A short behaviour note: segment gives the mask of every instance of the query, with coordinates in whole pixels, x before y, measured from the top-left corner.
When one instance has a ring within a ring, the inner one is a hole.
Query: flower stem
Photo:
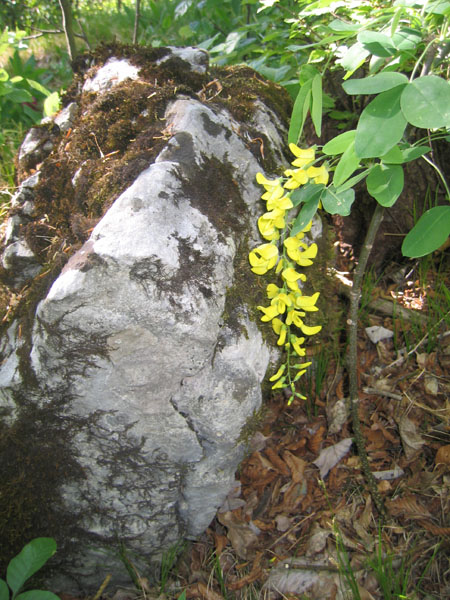
[[[348,353],[347,370],[349,377],[349,385],[351,412],[354,437],[363,472],[367,482],[373,500],[382,519],[386,516],[385,507],[375,479],[369,465],[365,444],[365,440],[361,430],[361,425],[358,412],[358,405],[359,404],[357,374],[358,356],[357,349],[358,313],[361,295],[361,287],[369,256],[372,249],[376,234],[383,218],[384,208],[378,203],[373,213],[355,272],[350,297],[350,306],[348,324]]]

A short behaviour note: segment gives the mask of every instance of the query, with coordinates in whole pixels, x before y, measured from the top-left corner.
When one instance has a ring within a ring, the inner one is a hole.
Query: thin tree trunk
[[[350,306],[348,324],[348,344],[347,369],[349,377],[349,387],[352,421],[354,438],[363,471],[373,500],[378,510],[381,520],[383,520],[386,514],[384,504],[375,479],[369,464],[358,412],[358,406],[359,402],[357,373],[358,363],[357,338],[358,324],[358,312],[360,303],[362,283],[370,253],[380,224],[384,214],[384,208],[377,203],[367,232],[365,241],[360,254],[357,267],[354,275],[352,288],[350,294]]]
[[[134,23],[133,40],[133,44],[137,44],[138,40],[138,33],[140,14],[140,10],[141,0],[136,0],[135,9],[135,19]]]
[[[77,52],[73,27],[71,0],[59,0],[60,7],[62,12],[62,21],[64,32],[65,33],[67,46],[70,59],[73,62],[77,55]]]

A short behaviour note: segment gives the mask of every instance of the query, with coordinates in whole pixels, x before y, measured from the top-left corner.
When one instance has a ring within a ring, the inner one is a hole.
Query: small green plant
[[[396,557],[392,553],[388,553],[384,551],[381,539],[381,532],[379,532],[377,548],[373,556],[368,559],[367,563],[373,572],[379,584],[384,600],[402,600],[407,598],[407,591],[411,568],[408,566],[406,557]]]
[[[6,580],[0,579],[0,600],[59,600],[58,596],[51,592],[40,590],[21,591],[27,580],[39,570],[56,552],[56,543],[54,539],[50,538],[36,538],[23,547],[19,554],[12,559],[7,567]]]
[[[168,581],[170,575],[174,569],[175,565],[180,554],[186,546],[186,542],[182,540],[174,545],[165,552],[162,557],[161,561],[159,577],[159,582],[160,594],[165,594],[166,589]]]

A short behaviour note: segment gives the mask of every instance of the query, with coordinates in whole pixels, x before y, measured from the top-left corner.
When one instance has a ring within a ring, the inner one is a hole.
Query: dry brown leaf
[[[398,497],[392,500],[387,500],[386,504],[389,511],[393,516],[399,516],[401,515],[407,518],[416,518],[431,517],[430,512],[423,506],[419,502],[415,496],[411,495],[403,497]]]
[[[231,512],[225,512],[223,513],[218,513],[217,516],[219,522],[227,528],[227,532],[228,538],[237,554],[240,558],[247,559],[251,549],[258,543],[258,538],[255,532],[247,523],[241,521]]]
[[[353,442],[352,438],[346,438],[337,443],[324,449],[313,463],[320,469],[320,475],[323,479],[335,465],[348,453]]]
[[[326,545],[328,537],[332,534],[331,530],[326,530],[321,528],[317,522],[315,522],[312,527],[310,532],[310,536],[307,544],[306,551],[306,556],[312,556],[319,553],[323,551]]]
[[[265,451],[266,456],[275,468],[281,473],[286,476],[289,476],[290,474],[289,470],[285,462],[278,455],[273,448],[269,447]]]
[[[425,520],[419,520],[418,523],[425,529],[430,532],[434,535],[441,536],[450,537],[450,527],[443,527],[437,526],[430,522]]]
[[[278,508],[278,512],[282,512],[289,513],[295,510],[296,508],[304,498],[307,492],[307,487],[306,482],[298,483],[292,482],[288,487],[284,494],[282,505]]]
[[[321,425],[308,441],[308,448],[315,454],[319,453],[323,441],[325,430],[325,426]]]
[[[219,594],[202,582],[197,582],[196,584],[189,586],[186,590],[186,597],[196,599],[200,598],[208,600],[223,600],[223,595]]]
[[[298,483],[304,478],[304,470],[307,464],[304,460],[296,456],[288,451],[284,451],[282,456],[285,462],[288,466],[291,472],[293,482]]]
[[[227,582],[227,589],[235,591],[241,589],[247,585],[253,583],[260,578],[263,573],[263,571],[260,565],[261,560],[263,553],[259,552],[256,556],[250,573],[238,580],[233,582],[234,581]]]
[[[422,447],[425,443],[421,435],[418,433],[416,424],[405,415],[403,415],[398,421],[399,432],[406,457],[408,459],[412,458]]]
[[[259,452],[256,453],[256,454],[261,463],[262,467],[265,469],[272,470],[276,470],[276,467],[265,456]]]
[[[450,464],[450,445],[444,445],[446,446],[441,446],[438,450],[436,454],[435,460],[435,464]]]
[[[213,532],[215,551],[215,552],[218,557],[222,553],[223,549],[227,546],[229,542],[228,538],[224,535],[219,534],[215,532]]]

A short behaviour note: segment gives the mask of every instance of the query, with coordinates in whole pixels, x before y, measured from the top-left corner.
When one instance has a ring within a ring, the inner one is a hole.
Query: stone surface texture
[[[55,273],[27,318],[27,330],[18,315],[10,320],[1,338],[0,399],[2,431],[27,423],[38,432],[39,447],[51,447],[57,473],[65,465],[56,487],[47,500],[59,520],[60,528],[40,523],[40,535],[55,535],[60,546],[58,567],[51,580],[54,590],[97,589],[105,573],[113,573],[115,582],[130,581],[118,556],[121,543],[137,565],[147,565],[182,537],[196,537],[205,530],[234,483],[234,474],[246,448],[240,439],[247,421],[262,403],[261,385],[272,355],[260,331],[254,308],[258,284],[247,267],[247,249],[260,241],[255,226],[261,207],[254,175],[264,167],[261,158],[251,152],[248,138],[265,136],[266,150],[277,161],[282,159],[285,130],[280,120],[262,98],[255,98],[251,135],[243,135],[243,125],[222,105],[202,100],[200,95],[176,93],[166,102],[160,150],[123,189],[81,242],[65,253],[70,257]],[[25,283],[32,288],[52,269],[42,258],[42,253],[20,235],[33,218],[44,226],[43,216],[35,214],[34,189],[42,192],[46,177],[37,171],[23,182],[14,200],[1,260],[19,305]],[[65,133],[77,129],[92,105],[132,81],[135,86],[146,79],[132,59],[111,55],[102,68],[82,74],[81,92],[53,122]],[[163,58],[185,61],[184,68],[207,73],[206,53],[199,49],[171,50]],[[50,140],[34,133],[26,138],[18,159],[35,166],[34,151],[41,159],[49,149]],[[81,189],[90,158],[73,162],[69,188]],[[52,140],[55,149],[43,164],[50,168],[55,152],[69,152],[65,138]],[[108,159],[104,150],[96,159],[100,168]]]

